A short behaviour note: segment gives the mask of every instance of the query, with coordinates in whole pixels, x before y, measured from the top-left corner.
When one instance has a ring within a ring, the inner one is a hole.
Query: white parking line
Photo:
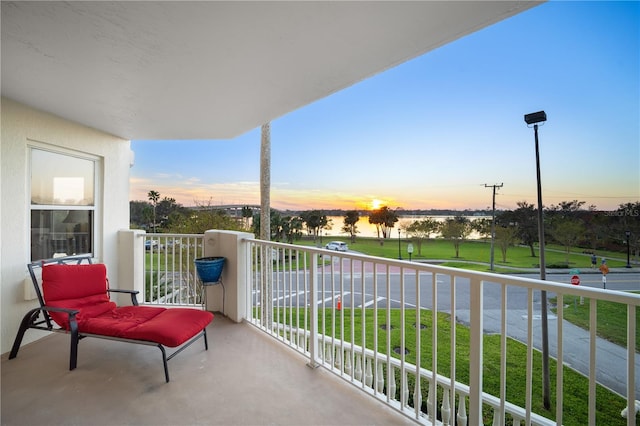
[[[322,300],[317,303],[319,305],[326,304],[324,303],[329,302],[335,300],[339,297],[340,297],[340,294],[335,294]],[[342,295],[343,297],[351,294],[351,292],[346,292],[342,293]]]
[[[305,294],[302,292],[293,292],[295,293],[285,294],[283,296],[277,297],[273,299],[274,303],[276,301],[283,300],[288,298],[292,298]]]
[[[367,307],[373,305],[373,304],[381,301],[387,299],[384,297],[378,297],[376,301],[372,300],[364,304],[364,307]],[[362,308],[362,305],[360,305],[359,308]]]

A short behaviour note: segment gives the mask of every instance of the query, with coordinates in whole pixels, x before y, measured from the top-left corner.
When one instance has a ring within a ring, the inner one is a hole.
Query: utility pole
[[[493,189],[492,206],[492,213],[491,234],[491,238],[490,259],[490,270],[493,271],[494,269],[494,251],[495,229],[495,206],[496,190],[502,187],[503,183],[500,184],[488,185],[487,184],[483,185],[487,188],[492,187]]]

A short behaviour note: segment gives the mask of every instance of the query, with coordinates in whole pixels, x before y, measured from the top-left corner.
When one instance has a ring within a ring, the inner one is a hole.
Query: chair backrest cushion
[[[42,267],[42,287],[45,304],[49,306],[79,310],[77,317],[79,322],[86,318],[97,316],[116,308],[116,304],[110,300],[107,291],[108,285],[106,273],[106,268],[104,264],[76,264],[72,265],[62,264],[55,264]],[[64,328],[68,328],[68,316],[63,313],[57,313],[51,312],[50,314],[54,321]]]
[[[108,286],[107,281],[106,268],[104,264],[83,264],[77,265],[55,264],[43,267],[42,272],[42,283],[44,298],[47,304],[52,301],[84,298],[89,296],[102,295],[108,300],[107,290]]]

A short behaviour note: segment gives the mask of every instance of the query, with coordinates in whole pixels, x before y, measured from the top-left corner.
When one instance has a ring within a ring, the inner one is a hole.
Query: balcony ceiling
[[[534,6],[540,2],[502,1],[344,2],[127,2],[3,2],[1,26],[1,71],[2,95],[28,105],[127,139],[178,139],[231,138],[426,52]]]

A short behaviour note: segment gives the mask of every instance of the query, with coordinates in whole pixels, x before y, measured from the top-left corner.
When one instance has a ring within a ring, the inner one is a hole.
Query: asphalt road
[[[359,274],[354,280],[354,286],[352,290],[350,279],[345,279],[342,288],[342,303],[344,307],[357,306],[371,306],[374,302],[373,280],[371,275],[365,277],[364,290]],[[622,291],[640,291],[640,273],[610,273],[607,278],[606,289]],[[450,283],[448,275],[438,275],[438,304],[437,309],[441,311],[450,311]],[[509,287],[507,295],[507,303],[508,309],[527,309],[527,290],[523,288]],[[485,282],[484,291],[484,297],[485,309],[499,308],[500,304],[500,286]],[[458,309],[469,307],[470,289],[468,280],[458,279],[456,286],[456,304]],[[390,275],[390,305],[395,308],[400,307],[401,301],[399,272]],[[580,274],[581,281],[580,285],[593,288],[603,288],[601,274]],[[323,300],[328,306],[332,306],[334,299],[340,295],[340,288],[337,282],[333,292],[327,277]],[[420,306],[424,308],[433,309],[431,286],[423,286],[420,293]],[[387,287],[385,277],[379,277],[377,297],[380,308],[386,306],[387,300]],[[414,285],[406,284],[404,298],[406,307],[416,307],[416,293]],[[554,281],[570,285],[570,274],[547,274],[547,281]],[[535,274],[514,275],[532,278],[540,278]],[[535,297],[539,297],[534,294],[534,302],[539,302]]]

